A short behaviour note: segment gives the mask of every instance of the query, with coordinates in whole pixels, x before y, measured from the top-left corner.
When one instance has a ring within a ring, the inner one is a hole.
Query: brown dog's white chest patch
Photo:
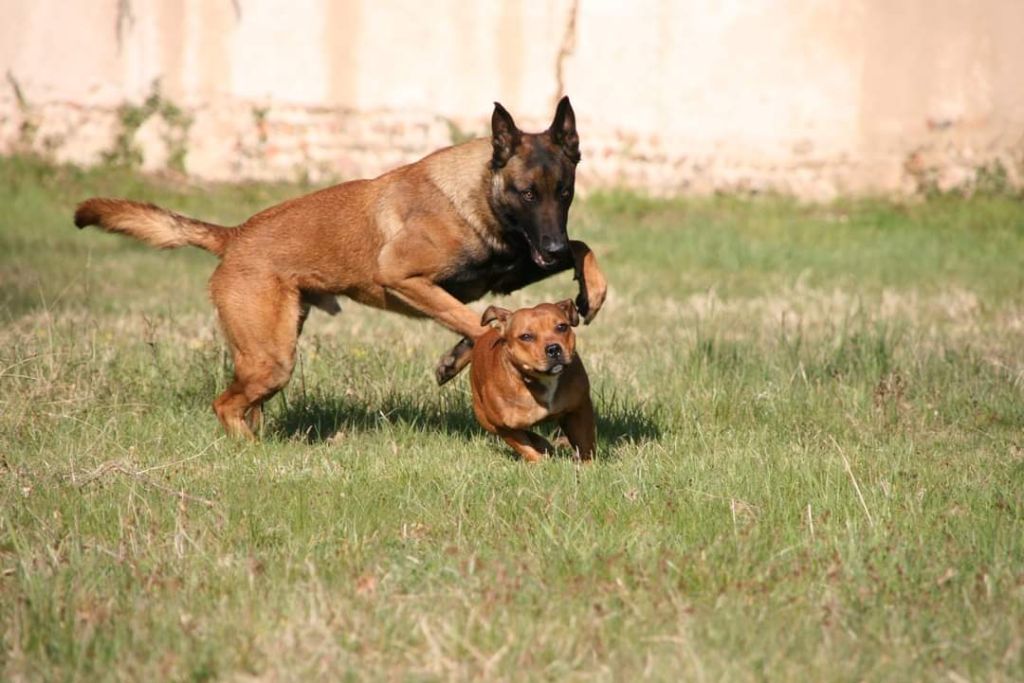
[[[556,375],[545,377],[538,377],[531,382],[531,392],[538,401],[550,412],[552,409],[554,399],[559,385],[560,375]]]

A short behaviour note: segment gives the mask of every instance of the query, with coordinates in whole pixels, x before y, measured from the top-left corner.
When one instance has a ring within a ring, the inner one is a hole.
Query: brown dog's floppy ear
[[[579,148],[579,138],[577,133],[575,116],[568,96],[564,96],[558,103],[554,119],[548,132],[552,140],[561,147],[566,156],[574,163],[578,163],[581,158]]]
[[[481,319],[481,326],[487,326],[495,322],[499,323],[496,327],[500,334],[504,335],[505,327],[507,322],[511,315],[511,311],[497,306],[491,305],[484,312]]]
[[[571,299],[567,299],[557,303],[556,306],[564,312],[571,326],[575,327],[579,325],[580,320],[577,308],[573,300]]]
[[[522,135],[508,111],[500,103],[496,102],[492,116],[492,143],[493,153],[491,165],[493,170],[498,170],[504,166],[514,154],[516,148],[520,143]]]

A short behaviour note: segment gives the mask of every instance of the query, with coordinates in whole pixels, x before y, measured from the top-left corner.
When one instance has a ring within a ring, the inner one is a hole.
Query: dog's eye
[[[531,188],[520,193],[523,200],[527,202],[532,202],[536,196]]]
[[[561,197],[565,198],[569,197],[571,193],[571,189],[567,186],[561,189],[559,193]]]
[[[556,332],[563,333],[567,332],[569,329],[569,325],[563,322],[557,324],[555,328]]]
[[[532,342],[535,338],[534,334],[526,332],[528,333],[523,333],[519,335],[519,339],[524,342]]]

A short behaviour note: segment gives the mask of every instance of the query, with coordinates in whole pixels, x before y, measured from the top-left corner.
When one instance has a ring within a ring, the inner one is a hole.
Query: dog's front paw
[[[607,288],[603,286],[589,293],[588,312],[583,316],[585,324],[590,324],[604,304],[607,293]]]
[[[585,324],[589,324],[594,318],[603,305],[607,294],[607,287],[602,283],[597,286],[581,286],[579,293],[576,299],[576,307]]]
[[[581,287],[581,288],[575,300],[575,303],[577,311],[585,320],[589,318],[589,302],[587,297],[585,288]]]
[[[435,378],[439,386],[442,386],[452,379],[458,374],[459,370],[456,366],[455,359],[451,354],[447,354],[440,360],[435,369]]]
[[[473,342],[467,338],[463,338],[447,353],[440,359],[435,369],[435,378],[439,386],[442,386],[459,374],[470,361]]]

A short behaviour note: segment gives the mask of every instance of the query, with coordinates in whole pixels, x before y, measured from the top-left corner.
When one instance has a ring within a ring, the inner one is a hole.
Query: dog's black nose
[[[547,236],[543,236],[541,239],[541,247],[549,255],[558,255],[568,250],[569,246],[567,241],[563,239]]]
[[[545,349],[547,357],[552,359],[556,359],[560,357],[562,350],[560,345],[556,343],[553,343],[546,346]]]

